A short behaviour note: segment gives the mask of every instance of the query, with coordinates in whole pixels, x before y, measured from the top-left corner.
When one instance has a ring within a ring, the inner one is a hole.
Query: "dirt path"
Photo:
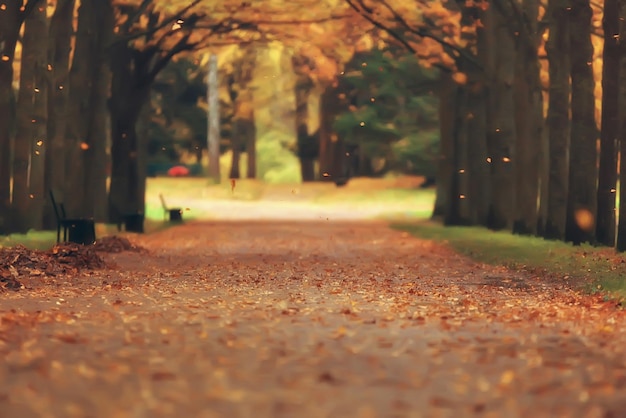
[[[149,253],[123,253],[106,257],[118,267],[71,278],[26,282],[29,290],[0,294],[0,417],[7,417],[390,417],[624,417],[626,412],[626,315],[598,298],[580,296],[563,285],[515,272],[478,265],[434,244],[391,230],[382,222],[248,222],[192,223],[136,239]]]

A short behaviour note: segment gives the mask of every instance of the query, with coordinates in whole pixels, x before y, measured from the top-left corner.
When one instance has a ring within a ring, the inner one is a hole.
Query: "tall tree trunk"
[[[547,16],[550,22],[549,31],[549,37],[546,48],[548,54],[550,83],[549,90],[549,105],[547,119],[547,124],[549,139],[549,174],[547,212],[544,236],[549,239],[565,239],[565,223],[567,206],[570,126],[569,113],[570,84],[569,80],[570,74],[570,35],[569,14],[568,10],[570,1],[566,0],[550,0]]]
[[[52,66],[52,75],[50,89],[48,96],[48,112],[47,129],[48,145],[46,150],[45,181],[45,197],[52,190],[58,193],[64,191],[65,175],[65,136],[68,120],[69,74],[69,61],[72,35],[73,29],[72,25],[75,0],[59,0],[50,24],[50,33],[48,49],[49,62]],[[49,199],[45,199],[47,203],[44,207],[43,225],[45,229],[56,229],[56,219],[52,205]]]
[[[234,70],[232,76],[231,92],[234,103],[233,132],[231,136],[232,162],[230,174],[230,179],[238,179],[241,177],[240,170],[240,155],[246,148],[251,135],[255,135],[253,109],[254,108],[252,91],[250,85],[254,76],[254,70],[256,62],[256,51],[250,47],[245,47],[240,50],[240,56],[234,65]]]
[[[137,132],[137,124],[143,107],[149,95],[150,83],[137,83],[137,75],[142,73],[143,69],[137,68],[137,60],[140,52],[132,49],[127,43],[120,42],[115,44],[112,53],[112,73],[110,107],[111,123],[111,177],[109,193],[109,219],[116,223],[121,215],[141,212],[145,211],[145,197],[141,192],[144,188],[145,178],[142,174],[139,162],[141,149]]]
[[[595,221],[597,213],[597,147],[596,143],[598,135],[595,119],[594,79],[592,66],[594,49],[590,39],[592,27],[591,22],[593,12],[588,0],[572,0],[570,10],[570,27],[576,29],[570,31],[571,77],[572,88],[571,99],[571,114],[572,126],[571,131],[568,198],[567,205],[566,231],[565,238],[576,245],[586,242],[593,243],[595,235]]]
[[[251,109],[251,119],[249,129],[250,130],[246,144],[247,164],[247,168],[246,177],[249,179],[255,179],[256,177],[256,129],[254,109]]]
[[[23,19],[23,14],[20,9],[22,5],[22,0],[12,0],[3,2],[6,8],[0,14],[0,128],[0,176],[0,234],[9,232],[11,221],[11,188],[12,166],[12,139],[14,131],[15,113],[15,97],[13,89],[13,69],[15,49]]]
[[[493,10],[495,49],[495,80],[492,91],[493,97],[492,107],[493,115],[489,145],[492,170],[492,208],[489,227],[495,230],[512,228],[515,207],[516,189],[515,179],[516,155],[516,136],[514,96],[513,92],[516,59],[514,34],[507,23],[507,16],[500,10]]]
[[[16,113],[17,128],[15,142],[15,152],[13,166],[13,201],[14,213],[13,226],[16,232],[25,232],[31,228],[41,228],[42,214],[41,209],[44,203],[43,188],[43,170],[45,158],[45,147],[46,115],[47,89],[44,85],[47,69],[47,24],[45,7],[36,7],[25,19],[24,33],[22,45],[22,58],[20,72],[20,85]]]
[[[207,84],[208,89],[207,94],[209,113],[208,117],[209,119],[208,124],[207,143],[209,162],[209,168],[208,166],[209,175],[213,182],[219,184],[221,179],[220,170],[220,129],[219,122],[220,122],[218,82],[218,65],[217,56],[213,54],[209,57],[208,83]]]
[[[318,166],[319,172],[319,178],[326,181],[332,180],[331,175],[333,168],[334,145],[338,139],[334,131],[333,126],[338,106],[336,92],[333,86],[327,86],[321,95],[319,105],[320,105],[319,114],[320,120],[318,132],[319,148]]]
[[[599,167],[597,209],[596,238],[597,242],[611,247],[615,245],[617,162],[617,141],[619,137],[619,82],[620,60],[619,13],[618,0],[605,0],[603,20],[604,40],[602,79],[602,106]]]
[[[45,159],[48,143],[47,130],[49,83],[48,45],[46,41],[48,34],[48,22],[44,5],[33,12],[26,20],[27,26],[32,16],[32,23],[36,26],[37,52],[35,75],[34,114],[32,127],[34,136],[31,140],[31,150],[30,186],[31,210],[29,216],[29,227],[34,229],[41,230],[43,226],[44,204],[50,201],[45,192]]]
[[[454,121],[451,127],[452,131],[452,147],[447,153],[452,159],[448,167],[451,171],[450,178],[451,182],[448,190],[447,203],[444,218],[444,224],[449,225],[465,225],[470,223],[469,216],[468,198],[469,188],[467,173],[467,167],[469,148],[468,116],[471,112],[469,106],[469,93],[465,85],[457,85],[454,89],[455,92],[452,104],[454,108]]]
[[[619,164],[619,196],[620,200],[618,222],[616,245],[617,251],[622,252],[626,251],[626,187],[622,186],[626,184],[626,153],[626,56],[622,53],[620,58],[619,81],[619,101],[618,105],[621,124],[619,135],[619,149],[620,153]],[[626,21],[626,0],[619,0],[618,5],[620,23]],[[619,25],[619,39],[626,39],[626,27],[623,23]]]
[[[240,179],[241,175],[240,174],[240,167],[241,145],[238,140],[231,140],[231,150],[232,156],[231,161],[231,165],[229,177],[231,179]],[[233,122],[233,123],[233,138],[235,137],[237,121]]]
[[[302,68],[307,64],[306,60],[298,56],[292,56],[292,63],[295,74],[297,75],[294,87],[296,117],[295,117],[297,140],[297,154],[300,161],[301,175],[302,182],[310,182],[315,180],[314,165],[314,160],[319,153],[316,138],[309,134],[308,129],[308,103],[313,84],[312,80],[308,74],[309,73]]]
[[[113,11],[110,1],[98,1],[96,5],[98,20],[93,41],[94,60],[91,77],[89,125],[88,135],[86,138],[87,148],[84,153],[85,162],[84,197],[84,212],[99,222],[106,222],[108,218],[107,213],[107,127],[107,104],[111,79],[110,72],[109,47],[113,38],[113,32],[114,20]]]
[[[63,196],[59,198],[64,204],[69,217],[86,217],[94,215],[88,212],[85,203],[85,188],[86,164],[85,153],[89,146],[87,140],[89,133],[89,126],[93,110],[91,101],[92,97],[91,92],[93,83],[98,81],[93,79],[95,60],[97,52],[94,46],[97,34],[94,28],[98,27],[98,8],[96,2],[81,2],[78,13],[78,26],[70,74],[70,85],[68,109],[68,123],[66,131],[66,149],[65,188]]]
[[[454,180],[457,176],[455,172],[454,151],[455,139],[454,130],[454,126],[456,119],[456,102],[458,87],[449,73],[442,72],[440,84],[439,111],[440,134],[439,155],[436,190],[436,199],[432,217],[436,219],[448,220],[457,210],[454,208],[458,207],[458,186]]]
[[[473,80],[467,91],[468,97],[467,137],[471,139],[471,143],[467,148],[467,167],[468,189],[469,218],[470,224],[487,226],[488,222],[490,194],[490,177],[489,166],[486,160],[488,156],[487,143],[487,121],[486,117],[487,95],[484,79],[470,76]]]
[[[513,233],[536,235],[538,215],[539,181],[540,168],[537,164],[540,146],[540,137],[538,133],[543,122],[543,118],[537,118],[536,106],[542,105],[537,100],[541,92],[539,74],[537,22],[539,10],[539,4],[537,0],[524,0],[523,9],[528,21],[528,26],[523,26],[519,29],[521,34],[518,44],[516,60],[515,91],[516,152],[517,156],[516,173],[516,200]]]

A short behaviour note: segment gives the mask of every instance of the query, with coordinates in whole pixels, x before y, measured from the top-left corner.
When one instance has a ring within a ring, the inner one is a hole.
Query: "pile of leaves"
[[[114,236],[108,236],[100,239],[93,245],[94,250],[98,252],[115,253],[119,253],[125,251],[142,252],[146,250],[139,246],[134,245],[127,239],[122,237]]]
[[[52,249],[46,251],[32,250],[20,245],[10,248],[0,248],[0,291],[8,289],[16,290],[22,287],[21,279],[34,277],[57,276],[65,274],[74,274],[83,270],[92,270],[106,268],[106,263],[97,252],[118,253],[124,251],[142,251],[142,248],[134,245],[124,238],[114,236],[100,239],[94,245],[88,246],[71,243],[56,244]]]

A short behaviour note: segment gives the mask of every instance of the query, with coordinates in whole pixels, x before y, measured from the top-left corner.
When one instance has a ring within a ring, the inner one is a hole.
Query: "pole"
[[[220,129],[219,124],[220,120],[219,113],[219,102],[217,70],[218,71],[217,55],[213,54],[209,57],[208,81],[207,85],[208,115],[208,134],[207,139],[208,143],[209,167],[208,166],[209,177],[216,183],[220,183],[220,152],[219,148],[220,142]]]

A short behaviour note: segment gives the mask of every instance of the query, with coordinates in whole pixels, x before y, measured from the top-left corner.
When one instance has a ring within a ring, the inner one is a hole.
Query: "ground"
[[[150,417],[173,416],[208,417],[621,417],[626,409],[626,313],[600,297],[581,294],[565,281],[476,263],[439,244],[390,228],[386,221],[362,219],[348,222],[342,212],[335,218],[331,211],[295,217],[291,206],[289,219],[194,221],[146,235],[126,235],[138,248],[117,253],[101,252],[107,267],[46,274],[15,273],[25,288],[0,293],[0,417]]]

